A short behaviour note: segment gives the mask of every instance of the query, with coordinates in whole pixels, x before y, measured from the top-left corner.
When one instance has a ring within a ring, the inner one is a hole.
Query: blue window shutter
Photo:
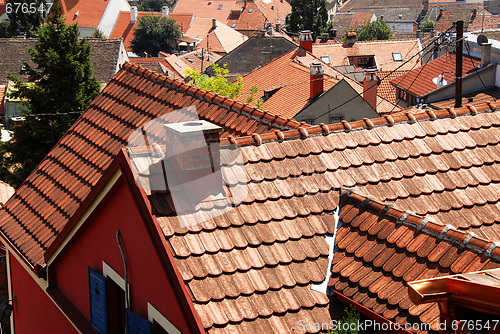
[[[105,277],[96,271],[89,267],[88,269],[89,273],[89,282],[90,304],[90,315],[91,325],[96,329],[102,334],[107,334],[107,315],[106,292],[106,284]]]
[[[146,319],[129,310],[127,310],[127,314],[128,332],[130,334],[151,334],[151,327],[152,329],[151,323]]]

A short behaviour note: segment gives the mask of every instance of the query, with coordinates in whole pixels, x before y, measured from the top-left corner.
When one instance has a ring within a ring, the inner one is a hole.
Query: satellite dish
[[[482,44],[488,43],[488,38],[484,35],[482,34],[477,37],[477,42],[480,46]]]
[[[440,74],[438,77],[432,79],[433,83],[437,85],[435,86],[442,87],[440,86],[445,86],[447,85],[447,81],[444,78],[444,74]]]

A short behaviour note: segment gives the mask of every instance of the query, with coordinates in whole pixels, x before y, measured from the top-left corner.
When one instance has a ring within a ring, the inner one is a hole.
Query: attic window
[[[237,23],[235,23],[237,22],[233,23],[231,27],[234,28],[236,27]]]
[[[330,64],[330,61],[329,56],[321,56],[321,60],[326,63],[329,64]]]
[[[249,8],[248,13],[252,13],[253,12],[253,8]]]
[[[393,52],[392,55],[394,61],[401,61],[403,60],[400,52]]]
[[[217,10],[221,10],[223,6],[222,4],[218,6]]]
[[[191,63],[193,63],[193,60],[187,57],[185,59],[189,61]]]

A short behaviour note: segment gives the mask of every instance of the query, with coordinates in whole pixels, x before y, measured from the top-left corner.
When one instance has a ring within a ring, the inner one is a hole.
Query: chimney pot
[[[482,51],[481,62],[481,67],[484,67],[490,64],[491,62],[491,51],[492,43],[485,43],[481,44]]]
[[[313,99],[320,95],[323,91],[324,87],[323,73],[324,74],[321,63],[312,63],[310,66],[310,99]]]
[[[169,7],[167,6],[162,6],[162,18],[168,18],[169,16]]]
[[[138,15],[137,8],[136,6],[132,6],[131,9],[130,13],[131,15],[131,23],[135,23],[137,21]]]
[[[299,46],[303,48],[311,53],[312,53],[312,46],[313,42],[312,33],[310,30],[305,30],[301,32],[299,36]]]
[[[370,105],[376,111],[377,101],[377,87],[380,80],[376,74],[376,69],[365,69],[364,71],[365,73],[363,83],[363,97]]]

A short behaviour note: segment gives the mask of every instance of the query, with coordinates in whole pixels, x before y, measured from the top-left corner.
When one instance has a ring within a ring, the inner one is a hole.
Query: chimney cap
[[[219,126],[204,120],[198,120],[194,121],[165,124],[164,127],[168,130],[173,132],[179,135],[191,135],[202,132],[205,134],[219,133],[223,128]]]
[[[313,33],[309,30],[303,30],[305,31],[301,31],[299,37],[299,41],[313,41],[312,34]]]
[[[319,62],[315,62],[310,64],[310,74],[313,75],[319,75],[324,74],[322,66],[323,65]]]

